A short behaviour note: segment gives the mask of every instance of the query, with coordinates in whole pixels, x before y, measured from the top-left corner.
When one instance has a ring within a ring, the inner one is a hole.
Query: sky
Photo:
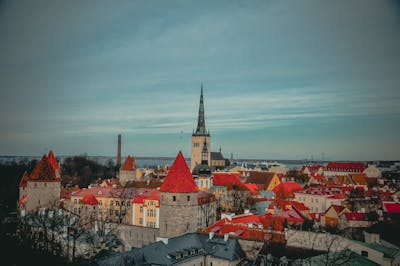
[[[400,1],[367,0],[311,1],[83,1],[3,1],[0,6],[0,155],[40,155],[51,149],[58,155],[72,155],[86,153],[90,155],[116,155],[117,134],[122,134],[123,153],[138,156],[175,156],[180,149],[190,158],[191,134],[196,125],[201,81],[204,85],[206,125],[210,131],[213,151],[221,148],[225,157],[269,159],[307,159],[348,160],[400,160]]]

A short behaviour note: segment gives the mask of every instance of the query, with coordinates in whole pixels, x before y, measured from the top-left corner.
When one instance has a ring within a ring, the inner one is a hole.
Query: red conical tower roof
[[[48,161],[48,160],[45,154],[38,163],[32,172],[29,179],[32,180],[52,181],[56,180],[56,177],[55,172],[53,168]]]
[[[94,205],[98,205],[98,201],[96,197],[92,194],[91,193],[87,194],[82,198],[81,203],[83,204]]]
[[[59,169],[59,165],[54,154],[53,154],[52,150],[50,150],[47,156],[47,159],[50,164],[53,168],[54,170],[58,170]]]
[[[192,175],[188,167],[185,159],[181,152],[179,152],[168,173],[161,187],[160,188],[160,192],[183,193],[190,193],[199,191],[195,183]]]
[[[129,154],[125,161],[122,167],[121,166],[121,170],[135,170],[135,164],[134,166],[135,159],[131,156]]]

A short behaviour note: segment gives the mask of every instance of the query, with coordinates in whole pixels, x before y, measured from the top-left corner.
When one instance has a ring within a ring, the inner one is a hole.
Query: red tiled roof
[[[25,195],[19,199],[19,205],[23,205],[22,206],[26,204],[27,200],[27,195]]]
[[[324,168],[323,167],[322,165],[303,165],[301,170],[302,172],[307,168],[309,169],[307,170],[311,173],[313,173],[317,172],[320,168]]]
[[[385,209],[387,213],[400,213],[400,203],[396,202],[383,202],[384,209]]]
[[[244,184],[250,192],[253,196],[254,195],[258,194],[258,190],[259,188],[257,184],[249,183],[245,184]]]
[[[29,178],[30,181],[60,181],[60,180],[56,178],[55,172],[52,165],[51,166],[46,156],[45,154],[38,163],[30,175]]]
[[[232,219],[225,218],[206,228],[202,231],[208,233],[213,232],[218,235],[230,234],[231,237],[237,237],[242,239],[262,241],[285,242],[283,230],[283,226],[284,218],[274,216],[269,214],[261,216],[250,214],[245,214],[232,217]],[[272,235],[269,231],[269,229],[276,230]],[[276,231],[282,232],[278,234]]]
[[[144,204],[145,202],[145,200],[157,200],[158,205],[159,207],[160,199],[159,194],[159,190],[153,189],[155,190],[147,190],[143,192],[139,193],[140,194],[134,197],[132,202],[135,203]]]
[[[292,193],[297,192],[303,190],[303,187],[299,185],[299,184],[295,182],[289,181],[290,182],[281,183],[272,190],[275,194],[277,196],[286,198],[293,197],[294,197],[294,194]]]
[[[324,213],[309,213],[310,218],[315,221],[318,221],[319,222],[322,215],[324,215]]]
[[[233,189],[234,186],[240,190],[248,190],[248,187],[243,184],[240,180],[241,175],[240,173],[230,172],[216,172],[214,173],[213,174],[213,185],[216,186],[224,186],[228,188],[229,189]]]
[[[50,150],[47,156],[47,159],[50,164],[53,168],[54,170],[58,170],[60,168],[55,156],[53,152],[51,151],[53,150]]]
[[[118,186],[122,185],[120,183],[120,179],[116,178],[111,178],[113,179],[107,179],[103,180],[103,183],[102,181],[101,186],[106,187],[113,187],[114,185]]]
[[[330,171],[334,171],[353,172],[363,172],[367,167],[368,166],[364,163],[354,162],[331,162],[326,166],[326,170]]]
[[[302,203],[295,201],[291,201],[292,207],[299,211],[309,211],[310,209]]]
[[[96,205],[98,204],[98,200],[96,198],[93,194],[89,193],[90,194],[87,194],[82,198],[81,203],[84,204],[92,205]]]
[[[135,170],[136,168],[135,164],[133,163],[135,163],[135,159],[130,155],[129,154],[121,168],[121,170]]]
[[[339,193],[341,194],[335,194],[331,196],[330,196],[327,198],[334,199],[347,199],[348,197],[348,195],[344,193]]]
[[[352,220],[361,221],[366,220],[366,217],[367,213],[361,213],[351,212],[347,212],[349,213],[345,213],[345,216],[347,220]]]
[[[21,178],[20,184],[19,186],[23,188],[25,188],[27,185],[28,178],[29,176],[27,172],[26,171],[23,175],[22,180]]]
[[[345,207],[340,205],[332,204],[331,207],[335,209],[333,210],[337,211],[335,212],[339,214],[340,213],[345,209]]]
[[[313,195],[318,195],[322,196],[333,197],[336,195],[343,195],[346,191],[347,190],[352,189],[350,188],[339,186],[327,186],[319,185],[321,186],[309,187],[303,191],[295,192],[297,193]]]
[[[61,188],[60,197],[62,199],[66,199],[70,200],[71,198],[71,193],[78,190],[76,189],[78,188],[62,188],[64,187]]]
[[[168,173],[163,183],[160,188],[160,192],[182,193],[186,193],[197,192],[199,191],[195,183],[192,175],[188,167],[185,159],[182,153],[179,152]]]

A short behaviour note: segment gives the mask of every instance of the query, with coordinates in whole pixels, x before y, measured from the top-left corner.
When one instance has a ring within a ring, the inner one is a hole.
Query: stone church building
[[[206,148],[208,153],[207,160],[210,166],[214,169],[223,169],[227,166],[226,161],[222,155],[221,148],[219,152],[211,152],[211,136],[209,132],[206,128],[205,121],[204,105],[203,92],[203,85],[201,82],[201,91],[199,109],[197,125],[196,130],[192,133],[191,158],[191,166],[190,168],[192,172],[195,167],[201,163],[203,159],[202,156],[203,147]]]

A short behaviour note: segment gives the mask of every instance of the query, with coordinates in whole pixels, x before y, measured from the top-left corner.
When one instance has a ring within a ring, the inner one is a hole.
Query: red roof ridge
[[[55,172],[53,167],[49,162],[46,155],[44,155],[35,167],[29,177],[29,180],[34,181],[55,181],[57,180]]]
[[[60,168],[55,156],[52,150],[50,150],[47,156],[47,159],[51,166],[52,166],[54,170],[58,170]]]
[[[199,191],[194,181],[194,179],[183,155],[181,152],[179,152],[168,173],[163,183],[160,188],[159,192],[183,193],[191,193]]]
[[[19,186],[25,188],[27,185],[27,181],[29,177],[29,175],[27,171],[25,171],[21,180]]]

